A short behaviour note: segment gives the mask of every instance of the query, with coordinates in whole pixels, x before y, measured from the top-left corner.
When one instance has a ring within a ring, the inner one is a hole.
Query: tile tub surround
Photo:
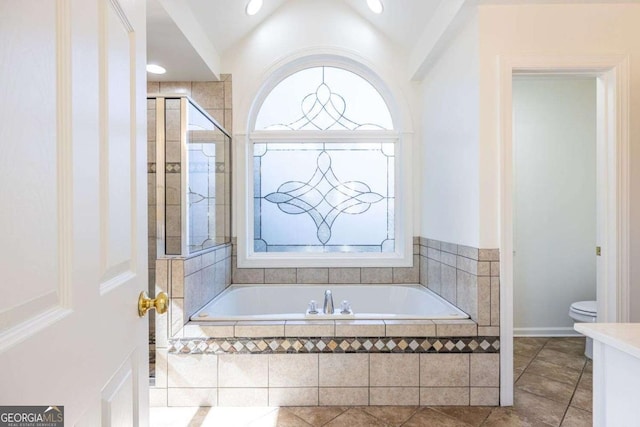
[[[488,335],[499,335],[500,306],[499,302],[500,284],[499,272],[500,268],[498,249],[481,249],[420,237],[419,241],[420,273],[420,283],[469,314],[472,319],[477,322],[478,328]]]
[[[480,325],[475,321],[343,321],[221,322],[215,325],[199,325],[195,322],[184,323],[184,315],[168,325],[174,327],[166,332],[170,338],[157,351],[157,384],[152,390],[152,405],[188,406],[193,405],[233,406],[238,404],[307,406],[346,405],[497,405],[499,393],[499,327],[495,325]],[[320,360],[326,356],[336,356],[334,366],[348,367],[355,365],[368,374],[352,380],[348,374],[340,383],[307,384],[290,387],[272,386],[269,381],[269,361],[271,356],[280,356],[291,366],[296,366],[302,356],[318,357],[318,376],[322,370]],[[199,368],[190,368],[192,373],[187,375],[181,366],[188,357],[216,358],[216,381],[226,377],[225,371],[233,365],[236,373],[248,382],[231,386],[226,382],[201,387],[172,381],[171,376],[178,375],[188,382],[191,375],[203,375]],[[424,239],[415,239],[416,264],[408,270],[364,268],[350,269],[331,274],[326,268],[327,282],[332,277],[355,282],[357,271],[361,280],[377,277],[391,282],[417,274],[416,282],[428,272],[421,272],[422,254],[429,247],[418,244]],[[380,372],[380,364],[393,372],[404,370],[407,360],[417,360],[418,372],[429,367],[439,372],[447,368],[456,375],[455,380],[436,383],[419,374],[417,384],[409,380],[391,384],[392,380],[371,374],[371,357],[374,361],[373,373]],[[324,271],[306,271],[314,269],[247,269],[253,281],[260,283],[297,281],[300,270],[302,275],[324,275]],[[259,364],[258,385],[245,378],[255,370],[253,364]],[[184,310],[184,300],[175,303],[177,310]],[[473,252],[463,249],[461,257],[473,256]],[[471,265],[461,263],[461,268],[472,270]],[[490,356],[490,362],[478,356]],[[267,371],[265,384],[264,359]],[[240,270],[234,269],[235,279]],[[362,358],[370,361],[363,365]]]
[[[591,426],[592,364],[584,358],[584,338],[514,338],[516,356],[520,358],[520,363],[515,368],[515,406],[504,407],[394,406],[367,406],[359,407],[339,406],[287,407],[231,408],[225,407],[151,408],[151,425],[159,427],[171,427],[192,425],[213,426],[229,425],[274,426],[350,426],[354,425],[383,426],[420,426],[431,425],[454,426],[524,426],[528,425],[551,426]],[[411,387],[361,387],[351,389],[348,397],[352,402],[369,389],[371,404],[375,405],[377,396],[385,395],[387,390],[397,393],[402,400],[408,400],[406,394],[411,393]],[[338,376],[344,378],[350,372],[363,378],[368,378],[361,361],[355,360],[351,363],[330,363],[323,365],[330,369],[344,369]],[[572,363],[570,368],[563,366],[567,356],[582,360],[581,364]],[[152,402],[160,400],[166,401],[167,391],[162,389],[157,397],[152,392]],[[567,385],[573,392],[573,398],[568,402],[564,395]],[[203,399],[213,395],[210,388],[200,394]],[[332,397],[331,390],[323,390],[323,397]],[[477,387],[470,391],[474,395],[484,387]],[[305,396],[309,387],[300,387]],[[539,381],[531,381],[534,376]]]
[[[420,237],[413,237],[414,257],[413,267],[399,268],[386,267],[382,268],[371,267],[339,268],[237,268],[237,240],[233,238],[232,267],[232,282],[240,284],[368,284],[396,284],[419,283],[427,287],[468,314],[478,325],[484,335],[499,335],[499,289],[500,281],[499,274],[500,266],[498,249],[481,249]]]
[[[164,331],[164,348],[166,348],[166,339],[175,336],[181,336],[183,327],[188,321],[190,316],[229,286],[231,282],[231,249],[229,244],[208,249],[186,258],[181,257],[161,259],[156,260],[156,292],[163,291],[170,296],[170,305],[167,316],[157,316],[156,329],[159,336]]]
[[[447,405],[456,406],[497,405],[499,392],[498,353],[419,354],[361,353],[257,354],[191,354],[169,353],[168,360],[167,388],[166,393],[168,406],[300,406]]]

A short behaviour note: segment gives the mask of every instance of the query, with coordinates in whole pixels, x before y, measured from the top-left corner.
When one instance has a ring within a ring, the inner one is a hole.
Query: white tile
[[[296,388],[279,388],[269,387],[269,406],[317,406],[319,401],[318,396],[318,387]]]
[[[195,406],[217,406],[217,390],[214,388],[170,388],[168,391],[168,406],[192,407]]]
[[[211,326],[202,324],[188,323],[184,328],[184,337],[189,338],[195,338],[199,337],[202,338],[206,337],[217,338],[226,338],[234,336],[234,330],[235,322],[214,322]]]
[[[167,389],[165,388],[150,388],[149,393],[149,401],[150,407],[166,407],[168,402]]]
[[[221,406],[247,407],[260,406],[268,406],[268,388],[218,388],[218,405]]]
[[[307,387],[318,386],[318,354],[272,354],[267,356],[269,357],[269,387]]]
[[[264,387],[268,387],[268,355],[258,355],[227,354],[218,356],[218,387],[243,387],[247,388]]]
[[[169,313],[171,317],[171,337],[182,337],[182,330],[185,322],[184,319],[184,300],[181,298],[172,298],[170,301],[170,311]]]
[[[217,362],[218,356],[210,354],[169,354],[168,361],[168,387],[218,387],[217,374]]]
[[[155,387],[165,388],[167,387],[168,379],[168,350],[165,348],[156,348],[155,355],[156,355],[155,362]]]

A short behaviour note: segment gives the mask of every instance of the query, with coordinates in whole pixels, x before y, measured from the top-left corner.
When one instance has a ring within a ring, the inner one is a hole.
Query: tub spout
[[[324,314],[334,314],[334,304],[331,290],[325,290],[323,310]]]

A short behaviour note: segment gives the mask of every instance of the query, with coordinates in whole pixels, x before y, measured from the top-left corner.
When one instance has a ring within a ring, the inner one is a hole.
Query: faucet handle
[[[318,314],[317,303],[315,300],[311,300],[308,305],[308,308],[307,313],[310,314]]]
[[[343,300],[340,307],[341,313],[342,314],[351,314],[352,312],[351,306],[348,300]]]

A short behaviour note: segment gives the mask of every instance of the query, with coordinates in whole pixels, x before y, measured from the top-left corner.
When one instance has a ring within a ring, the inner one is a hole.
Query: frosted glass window
[[[266,97],[256,117],[255,130],[389,130],[393,128],[390,112],[380,93],[366,80],[354,73],[340,68],[330,67],[314,67],[297,72],[281,81]]]
[[[345,143],[281,143],[254,143],[254,252],[391,252],[395,251],[394,224],[394,143],[355,142]]]

